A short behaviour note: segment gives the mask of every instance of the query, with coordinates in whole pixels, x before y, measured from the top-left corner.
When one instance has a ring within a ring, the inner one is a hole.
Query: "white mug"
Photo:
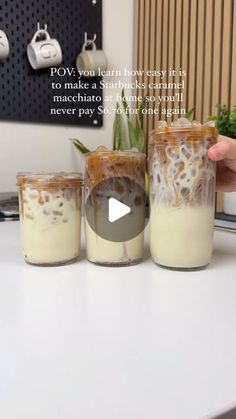
[[[96,45],[93,41],[88,43],[83,44],[82,52],[78,55],[76,62],[76,67],[79,73],[86,77],[95,77],[101,75],[101,71],[107,70],[108,64],[108,62],[105,54],[103,50],[97,50]],[[92,50],[86,50],[87,45],[92,45]]]
[[[28,44],[27,51],[28,58],[31,66],[34,70],[45,68],[61,65],[62,61],[62,51],[59,42],[55,39],[51,39],[50,35],[46,30],[40,29],[35,34],[30,44]],[[40,35],[45,35],[45,40],[37,41],[37,37]]]
[[[10,50],[9,43],[8,39],[4,31],[0,30],[0,59],[4,59],[8,58]]]

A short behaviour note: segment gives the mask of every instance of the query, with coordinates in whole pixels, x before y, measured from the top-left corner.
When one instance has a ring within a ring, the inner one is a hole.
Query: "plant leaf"
[[[146,153],[145,146],[145,136],[143,130],[141,126],[141,124],[138,124],[136,128],[137,132],[138,141],[138,145],[137,148],[141,151],[145,151]]]
[[[128,135],[129,134],[127,124],[127,117],[123,111],[122,110],[122,103],[121,106],[117,102],[116,110],[116,114],[114,119],[113,132],[113,149],[116,150],[125,150],[129,148],[130,148],[129,140]]]
[[[142,112],[147,102],[147,95],[143,98],[135,118],[135,126],[130,118],[129,107],[125,99],[125,92],[123,88],[122,90],[121,97],[122,99],[120,103],[117,103],[116,110],[116,114],[114,118],[113,131],[113,150],[124,150],[132,148],[136,148],[141,151],[144,149],[145,139],[142,127],[142,120],[143,116]]]
[[[145,95],[139,107],[138,114],[138,118],[140,122],[141,125],[143,118],[143,113],[142,113],[147,103],[147,96]]]
[[[76,148],[83,154],[85,154],[89,152],[91,151],[85,146],[84,145],[80,140],[76,139],[71,139],[71,140]]]
[[[120,143],[119,128],[119,124],[118,115],[117,111],[114,118],[113,129],[113,150],[118,150],[119,148]],[[119,106],[118,102],[115,109],[118,110]]]
[[[195,107],[194,107],[188,111],[185,116],[186,118],[190,120],[193,119],[194,114],[195,110]]]
[[[145,148],[145,138],[142,126],[143,116],[143,111],[147,104],[147,96],[143,96],[145,97],[143,98],[139,108],[138,113],[136,116],[136,121],[137,139],[137,143],[136,147],[141,151],[143,151]]]
[[[144,146],[144,134],[142,129],[137,118],[137,123],[135,128],[130,120],[128,123],[131,146],[132,148],[136,148],[140,151],[142,151]]]
[[[218,104],[217,107],[217,116],[210,116],[209,115],[208,120],[214,120],[216,123],[216,127],[218,131],[218,133],[227,136],[231,138],[236,138],[236,107],[234,107],[232,111],[225,105],[221,106],[223,105]]]
[[[121,95],[122,99],[122,103],[124,107],[125,113],[128,119],[130,118],[129,107],[126,100],[125,99],[125,94],[124,89],[123,87]]]
[[[138,141],[138,137],[137,128],[133,126],[132,122],[130,120],[128,121],[129,135],[131,148],[139,148],[138,145],[139,147]]]
[[[129,131],[129,127],[128,125],[129,119],[126,113],[126,110],[123,102],[119,104],[119,109],[120,129],[120,138],[121,136],[120,145],[120,150],[126,150],[130,148],[131,146]]]
[[[140,119],[138,113],[136,116],[136,130],[137,134],[136,147],[137,148],[141,151],[144,149],[145,143],[145,139],[143,130],[142,125],[142,121]]]

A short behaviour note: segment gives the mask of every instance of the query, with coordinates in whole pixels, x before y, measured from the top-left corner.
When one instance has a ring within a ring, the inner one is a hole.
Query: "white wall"
[[[40,124],[0,122],[0,192],[16,190],[15,181],[17,171],[38,171],[43,170],[47,171],[74,170],[81,171],[83,160],[75,148],[67,139],[75,137],[80,138],[90,148],[94,148],[100,144],[111,146],[113,117],[109,116],[104,116],[104,128],[97,129],[50,125]],[[133,26],[133,0],[103,0],[103,45],[109,60],[109,68],[112,69],[132,68]],[[109,107],[114,107],[115,101]],[[106,81],[112,81],[111,77]],[[110,93],[104,91],[104,95]]]

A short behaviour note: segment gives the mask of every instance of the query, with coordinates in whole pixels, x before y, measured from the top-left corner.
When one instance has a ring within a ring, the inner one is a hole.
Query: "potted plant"
[[[145,153],[146,147],[145,138],[144,133],[142,128],[143,110],[145,107],[147,102],[146,95],[142,100],[135,116],[134,122],[130,119],[130,110],[125,98],[124,88],[121,95],[121,102],[117,102],[116,110],[114,119],[113,130],[113,150],[119,150],[121,151],[130,149],[135,148]],[[90,151],[80,140],[76,139],[71,139],[76,148],[83,154],[84,154]]]
[[[226,136],[232,139],[236,139],[236,105],[231,111],[225,104],[224,106],[218,105],[218,116],[209,116],[207,120],[214,120],[219,134]],[[223,195],[223,209],[225,214],[236,215],[236,192],[224,192]]]
[[[122,89],[121,98],[121,102],[117,102],[115,115],[114,119],[113,130],[113,150],[118,150],[122,151],[134,148],[146,153],[146,144],[145,137],[142,126],[143,115],[143,111],[147,103],[147,96],[143,97],[135,116],[134,119],[131,119],[130,114],[130,109],[125,98],[125,94],[124,89]],[[78,139],[71,139],[71,140],[75,146],[82,154],[87,154],[90,150]],[[148,178],[146,173],[146,188],[148,192]]]

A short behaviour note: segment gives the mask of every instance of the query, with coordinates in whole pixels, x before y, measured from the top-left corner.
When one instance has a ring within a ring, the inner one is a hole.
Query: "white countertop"
[[[83,259],[77,263],[58,268],[42,268],[26,265],[22,259],[19,248],[19,222],[0,223],[0,419],[191,419],[210,418],[236,405],[236,234],[215,231],[213,263],[204,271],[182,273],[159,268],[147,259],[140,265],[124,268],[108,268],[95,266],[85,261],[85,251],[81,252]]]

